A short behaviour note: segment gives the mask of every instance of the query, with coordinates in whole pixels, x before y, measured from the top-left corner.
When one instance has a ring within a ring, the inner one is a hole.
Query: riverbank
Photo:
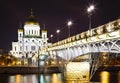
[[[1,66],[0,69],[0,74],[31,74],[44,73],[59,73],[60,72],[58,66],[49,66],[43,67],[39,67],[39,70],[38,67],[33,67],[29,66],[31,67],[25,66]]]

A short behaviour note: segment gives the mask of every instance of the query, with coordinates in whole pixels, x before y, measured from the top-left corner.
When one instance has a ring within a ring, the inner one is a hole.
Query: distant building
[[[30,58],[34,55],[37,55],[38,54],[38,50],[39,50],[44,46],[48,44],[47,41],[47,31],[45,30],[45,26],[43,30],[41,30],[40,24],[38,22],[35,18],[33,14],[32,15],[32,11],[31,14],[28,19],[25,23],[23,28],[20,26],[18,30],[18,41],[16,42],[12,42],[12,50],[10,52],[12,55],[18,58]]]

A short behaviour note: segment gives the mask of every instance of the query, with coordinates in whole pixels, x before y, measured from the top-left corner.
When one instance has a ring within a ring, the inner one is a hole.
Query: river
[[[55,73],[53,74],[39,74],[41,75],[33,74],[12,74],[14,75],[8,74],[0,74],[0,83],[38,83],[38,76],[40,80],[40,83],[83,83],[85,83],[78,80],[72,81],[67,81],[65,82],[63,79],[62,75],[59,73]],[[112,72],[102,71],[98,73],[97,73],[92,80],[94,81],[98,81],[94,83],[120,83],[120,72]],[[93,83],[92,81],[91,83]]]

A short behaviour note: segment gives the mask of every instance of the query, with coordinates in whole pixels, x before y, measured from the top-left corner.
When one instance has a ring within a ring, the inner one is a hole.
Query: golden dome
[[[25,23],[26,24],[28,24],[39,25],[38,21],[37,21],[33,15],[31,14]]]

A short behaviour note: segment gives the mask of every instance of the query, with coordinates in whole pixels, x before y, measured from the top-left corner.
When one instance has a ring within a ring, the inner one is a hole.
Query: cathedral
[[[43,47],[48,44],[47,41],[47,30],[45,30],[45,26],[41,31],[41,28],[39,23],[35,18],[35,17],[31,11],[31,14],[28,18],[24,24],[24,25],[22,28],[21,25],[18,29],[18,41],[16,42],[12,42],[12,50],[10,51],[11,55],[12,55],[17,58],[30,58],[34,56],[34,55],[39,53],[37,52]]]

